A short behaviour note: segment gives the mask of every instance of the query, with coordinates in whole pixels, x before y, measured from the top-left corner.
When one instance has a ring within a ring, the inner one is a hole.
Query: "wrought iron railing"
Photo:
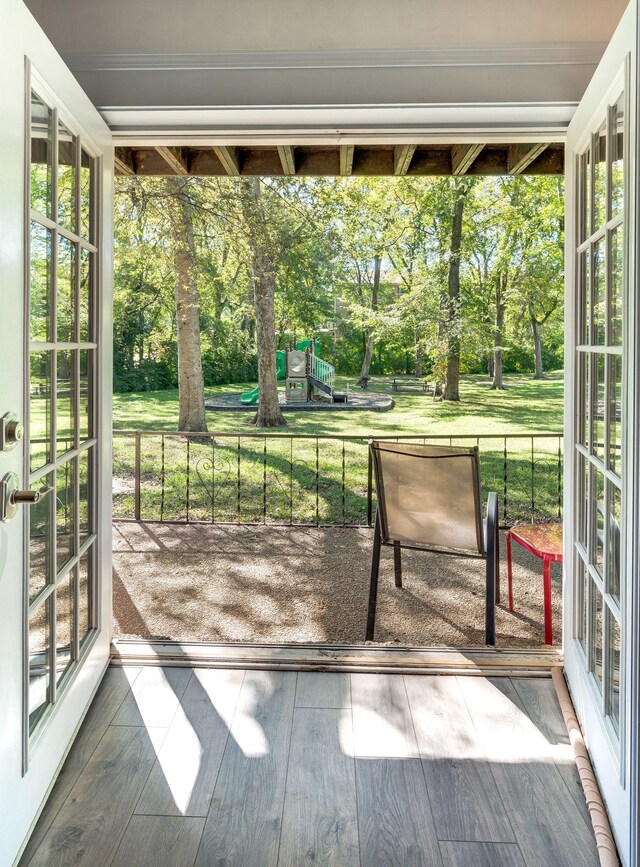
[[[160,431],[116,430],[114,436],[113,502],[115,519],[188,523],[192,522],[318,526],[371,526],[375,513],[375,493],[367,437],[280,433],[189,433]],[[561,434],[541,434],[401,436],[384,436],[377,439],[426,443],[477,444],[480,450],[481,479],[484,497],[491,489],[498,492],[502,526],[508,526],[518,521],[562,520],[563,443]]]

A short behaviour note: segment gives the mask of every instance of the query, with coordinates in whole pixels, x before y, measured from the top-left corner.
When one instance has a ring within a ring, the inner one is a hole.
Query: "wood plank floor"
[[[105,867],[171,867],[339,865],[343,867],[544,867],[598,867],[595,840],[551,679],[352,673],[321,673],[228,669],[113,668],[109,669],[19,865],[85,865]]]

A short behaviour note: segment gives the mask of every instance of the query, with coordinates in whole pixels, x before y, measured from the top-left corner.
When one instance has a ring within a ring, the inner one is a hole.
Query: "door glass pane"
[[[80,379],[79,383],[80,393],[80,407],[79,430],[80,442],[85,441],[93,436],[92,415],[92,404],[91,385],[93,378],[94,350],[80,350]]]
[[[586,551],[589,551],[588,539],[589,505],[590,501],[589,488],[589,464],[582,454],[578,453],[577,460],[577,493],[578,517],[577,538],[583,545]]]
[[[81,151],[80,174],[80,235],[86,239],[92,240],[91,229],[91,216],[93,173],[93,160],[83,147]]]
[[[596,135],[595,142],[594,167],[594,224],[593,231],[596,231],[603,226],[606,220],[606,123],[604,123]]]
[[[49,701],[49,678],[50,674],[49,657],[49,599],[47,599],[37,609],[29,619],[28,632],[29,680],[28,702],[29,722],[29,731],[32,732],[41,718]]]
[[[592,371],[595,367],[595,379],[593,393],[594,400],[591,414],[592,436],[592,451],[595,456],[604,461],[605,406],[605,358],[604,354],[601,353],[592,355]]]
[[[59,342],[75,342],[75,283],[76,245],[60,235],[59,239],[57,271],[57,338]]]
[[[74,395],[75,373],[75,356],[77,351],[64,350],[57,353],[57,396],[56,400],[57,422],[57,453],[59,456],[75,446],[75,402]]]
[[[49,463],[52,457],[52,365],[53,353],[49,351],[31,353],[30,358],[29,438],[30,460],[30,471],[34,472]]]
[[[59,572],[65,564],[74,554],[74,461],[68,461],[56,471],[56,533],[57,555],[57,571]]]
[[[589,413],[589,355],[583,352],[579,352],[577,361],[578,369],[578,420],[577,441],[588,448],[590,440]]]
[[[623,226],[621,225],[610,232],[611,281],[610,296],[610,317],[609,341],[611,345],[618,346],[622,345],[622,301],[624,260],[623,255]]]
[[[620,626],[611,612],[607,608],[606,615],[608,657],[609,661],[607,675],[607,712],[610,717],[616,732],[619,733],[620,707],[620,685],[621,633]]]
[[[36,94],[31,92],[31,154],[30,177],[30,205],[31,209],[46,217],[51,218],[52,206],[52,112]]]
[[[58,222],[66,229],[77,234],[76,209],[76,139],[60,120],[58,126]]]
[[[80,560],[78,569],[79,579],[79,641],[82,642],[89,632],[92,627],[92,610],[91,603],[92,581],[92,568],[94,545],[87,551]]]
[[[611,355],[608,360],[609,378],[608,388],[609,410],[608,420],[609,428],[609,468],[619,476],[621,473],[621,458],[622,436],[621,418],[622,378],[622,357],[618,355]]]
[[[72,660],[74,625],[73,619],[74,615],[73,584],[71,579],[73,573],[69,573],[59,584],[56,590],[56,677],[58,684]]]
[[[29,526],[29,602],[31,602],[53,577],[51,565],[52,549],[51,516],[51,494],[47,494],[37,503],[30,506],[28,510]],[[38,490],[51,482],[51,476],[42,478],[31,486],[31,490]]]
[[[591,145],[587,150],[583,157],[583,168],[584,172],[583,181],[583,221],[584,233],[581,239],[583,241],[587,239],[592,233],[592,217],[591,212],[592,208],[591,191]]]
[[[584,650],[586,650],[586,645],[587,601],[587,571],[584,563],[580,555],[576,553],[576,575],[575,598],[576,609],[575,636]]]
[[[90,323],[90,295],[91,265],[92,253],[81,247],[80,256],[80,286],[79,309],[79,338],[80,342],[89,342],[92,338]]]
[[[612,216],[615,216],[622,211],[624,203],[624,93],[613,108],[611,115],[612,139],[611,174],[611,202]]]
[[[606,286],[605,253],[605,240],[602,238],[593,244],[593,286],[592,301],[593,305],[591,339],[594,345],[604,345],[605,341],[606,306],[605,304],[606,296],[605,290]]]
[[[593,562],[602,577],[603,574],[604,544],[605,509],[604,492],[604,475],[593,466],[591,466],[591,473],[593,481],[592,500],[592,525],[593,533],[592,552]]]
[[[52,259],[51,252],[52,236],[50,231],[32,220],[30,235],[30,323],[29,327],[30,339],[34,341],[46,342],[52,339],[51,329],[51,269]]]
[[[591,669],[595,675],[599,688],[602,689],[603,666],[603,600],[602,595],[596,584],[592,580],[591,585],[591,652],[592,665]]]
[[[79,517],[80,545],[88,536],[92,532],[91,521],[91,462],[93,455],[93,448],[81,453],[78,458],[79,490]]]
[[[621,491],[612,482],[607,482],[608,490],[608,504],[609,510],[608,533],[607,580],[607,590],[619,603],[620,593],[620,569],[621,547],[620,541],[622,508],[621,501]]]

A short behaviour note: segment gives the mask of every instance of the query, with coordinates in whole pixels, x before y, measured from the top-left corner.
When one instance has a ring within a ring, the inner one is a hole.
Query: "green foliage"
[[[372,375],[412,373],[420,356],[424,373],[441,372],[452,321],[458,322],[462,372],[486,374],[493,352],[498,301],[504,304],[503,371],[529,373],[534,370],[533,319],[541,335],[543,364],[546,370],[562,366],[563,202],[562,179],[553,177],[409,178],[269,178],[261,183],[276,285],[275,308],[277,346],[312,335],[324,342],[323,356],[342,374],[354,378],[360,371],[368,337],[374,336]],[[166,203],[167,187],[162,178],[120,178],[116,198],[116,246],[114,312],[114,381],[116,391],[145,391],[176,387],[177,367],[173,261]],[[257,380],[255,333],[248,231],[241,204],[241,184],[233,178],[184,178],[192,202],[205,386]],[[446,295],[453,198],[464,193],[465,205],[461,260],[460,317],[452,320]],[[374,261],[382,259],[380,286],[374,293]],[[501,298],[495,293],[500,280]]]

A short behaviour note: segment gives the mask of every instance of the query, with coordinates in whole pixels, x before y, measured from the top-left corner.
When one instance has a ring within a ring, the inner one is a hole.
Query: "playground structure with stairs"
[[[276,350],[276,375],[278,380],[285,380],[285,403],[290,404],[302,404],[317,400],[333,403],[348,403],[348,393],[335,390],[335,368],[319,356],[321,343],[313,339],[299,341],[294,346],[293,342],[286,350]],[[248,406],[257,404],[259,397],[259,387],[241,395],[241,403]]]

